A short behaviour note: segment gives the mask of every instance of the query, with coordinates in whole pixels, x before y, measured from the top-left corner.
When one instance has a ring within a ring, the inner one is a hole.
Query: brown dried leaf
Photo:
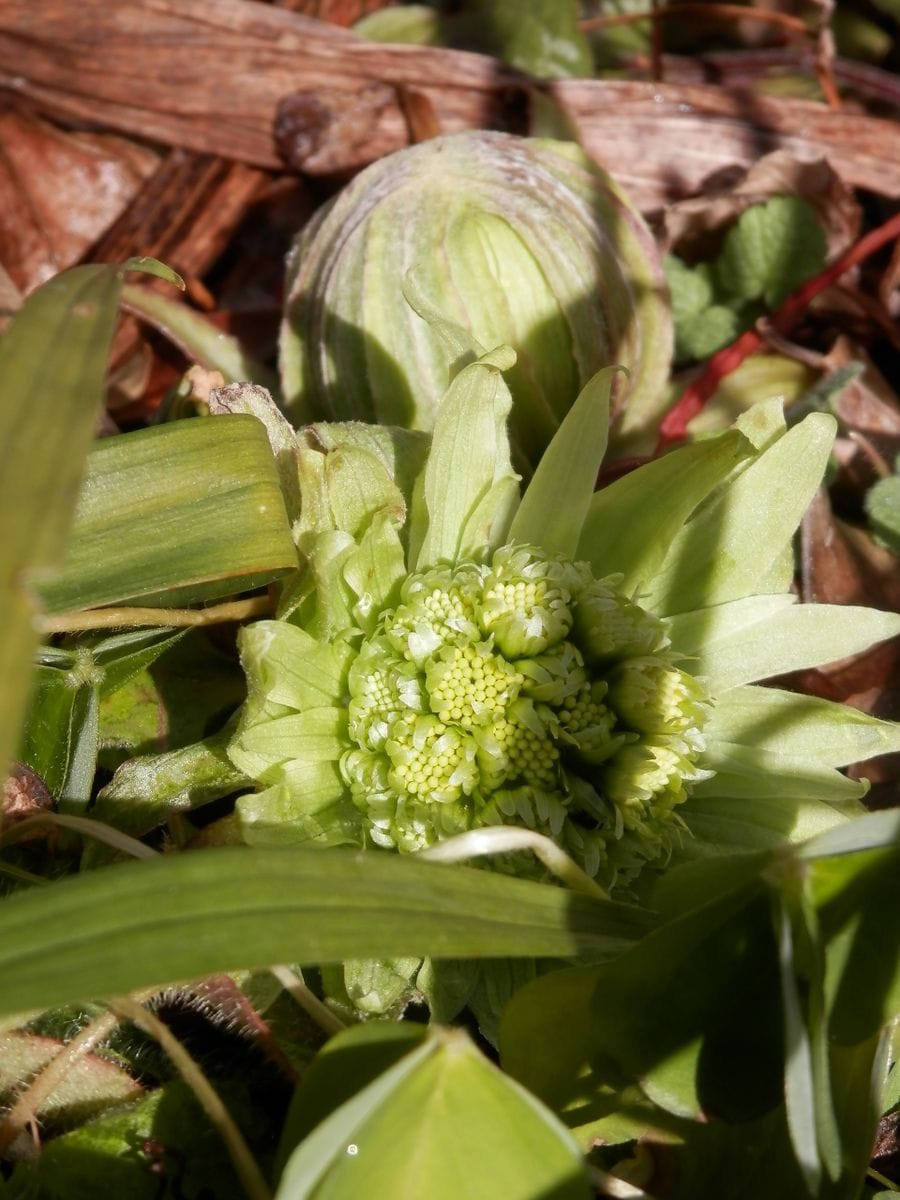
[[[841,423],[841,433],[835,445],[835,457],[840,469],[836,482],[837,490],[855,492],[858,498],[882,474],[889,473],[895,458],[900,452],[900,403],[896,393],[868,356],[864,348],[841,335],[823,359],[823,366],[833,371],[855,361],[863,363],[865,368],[862,374],[843,389],[836,401],[835,411]]]
[[[802,553],[801,558],[802,595],[805,602],[866,605],[884,609],[900,611],[900,575],[897,557],[876,544],[864,532],[834,518],[827,492],[821,488],[805,515],[801,530]]]
[[[41,776],[25,763],[14,761],[11,767],[11,772],[4,782],[0,805],[0,825],[18,823],[41,812],[52,810],[54,806],[54,799]]]
[[[836,257],[859,237],[861,210],[853,194],[825,160],[801,161],[784,149],[766,155],[729,186],[718,186],[700,196],[678,202],[666,208],[662,223],[666,250],[677,246],[678,252],[690,260],[713,257],[717,247],[720,231],[753,205],[764,202],[776,195],[792,195],[808,201],[813,207],[826,234],[828,258]]]
[[[88,248],[119,216],[157,164],[157,153],[116,136],[64,132],[33,115],[8,108],[0,114],[0,260],[16,286],[26,294],[55,273],[77,262]]]

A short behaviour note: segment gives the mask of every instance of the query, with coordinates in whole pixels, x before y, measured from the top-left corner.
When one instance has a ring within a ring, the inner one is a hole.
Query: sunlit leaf
[[[700,609],[672,621],[672,644],[693,658],[692,668],[708,679],[711,689],[718,691],[806,667],[821,665],[859,652],[900,633],[900,614],[849,605],[790,604],[790,597],[753,597],[708,610]],[[729,614],[735,615],[729,631]]]
[[[464,549],[471,555],[477,548],[460,545],[461,534],[479,503],[495,484],[512,475],[505,424],[512,399],[501,373],[514,362],[514,353],[506,347],[501,347],[463,369],[453,381],[439,408],[431,450],[424,474],[424,502],[427,513],[427,527],[423,536],[413,528],[410,533],[410,547],[418,547],[412,567],[424,569],[443,561],[455,561]]]
[[[892,722],[879,720],[855,708],[810,696],[804,696],[770,687],[745,686],[729,689],[718,699],[706,730],[718,740],[742,744],[787,755],[801,755],[825,765],[842,766],[881,754],[900,751],[900,726]]]
[[[87,477],[77,508],[69,547],[60,574],[40,585],[40,595],[51,613],[131,600],[176,604],[233,593],[268,582],[296,567],[297,559],[264,426],[248,415],[176,422],[101,441],[89,453]]]
[[[576,554],[590,562],[598,576],[623,573],[623,590],[629,593],[651,578],[666,556],[670,542],[699,503],[752,449],[739,431],[730,431],[721,437],[685,446],[626,475],[594,494],[583,527]]]
[[[609,426],[610,391],[616,368],[606,368],[593,376],[582,389],[541,458],[513,519],[509,532],[510,541],[539,546],[549,553],[573,558],[594,492],[596,479],[606,448]]]
[[[833,441],[835,421],[825,414],[812,414],[775,441],[764,453],[697,513],[671,542],[668,557],[648,588],[647,602],[663,614],[686,612],[752,595],[775,563],[779,561],[822,478]]]
[[[278,395],[278,381],[275,373],[248,355],[236,338],[214,325],[209,319],[180,301],[154,291],[134,285],[126,285],[123,294],[124,305],[132,312],[161,332],[192,361],[210,370],[219,370],[226,383],[248,381],[264,386],[273,394]]]

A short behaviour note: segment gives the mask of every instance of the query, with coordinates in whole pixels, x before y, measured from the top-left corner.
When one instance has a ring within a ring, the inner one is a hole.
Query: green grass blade
[[[76,876],[48,887],[15,894],[0,905],[0,1016],[225,971],[282,962],[325,963],[353,958],[428,955],[435,957],[565,957],[580,954],[611,954],[625,948],[645,931],[647,919],[639,910],[578,895],[559,888],[465,867],[438,866],[386,854],[335,850],[255,849],[232,847],[115,866]]]
[[[123,302],[127,310],[146,321],[182,350],[189,359],[208,369],[220,370],[227,383],[248,380],[265,387],[274,395],[278,394],[278,375],[246,353],[237,339],[218,328],[206,317],[176,299],[137,285],[126,284],[123,294]]]
[[[48,612],[55,613],[137,599],[145,603],[181,604],[234,593],[272,580],[296,567],[296,555],[264,426],[252,416],[232,416],[176,422],[101,441],[90,451],[87,473],[62,571],[38,588]]]
[[[79,267],[53,278],[29,298],[0,343],[0,378],[3,390],[0,406],[0,510],[3,514],[0,549],[0,677],[4,682],[0,704],[0,775],[12,754],[28,695],[32,653],[37,641],[34,625],[37,605],[26,589],[36,573],[47,573],[60,559],[100,405],[109,344],[113,333],[121,287],[121,269],[97,265]]]

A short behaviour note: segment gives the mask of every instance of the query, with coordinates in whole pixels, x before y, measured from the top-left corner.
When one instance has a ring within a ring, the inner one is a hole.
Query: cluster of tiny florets
[[[412,851],[481,824],[514,823],[538,829],[560,841],[593,874],[628,878],[646,861],[667,852],[679,827],[676,808],[702,773],[698,768],[709,701],[702,684],[675,663],[663,623],[616,589],[616,579],[595,579],[587,564],[555,561],[530,548],[508,547],[496,552],[489,563],[442,568],[408,576],[396,606],[382,614],[374,633],[364,638],[349,674],[349,731],[351,742],[340,767],[373,844]]]

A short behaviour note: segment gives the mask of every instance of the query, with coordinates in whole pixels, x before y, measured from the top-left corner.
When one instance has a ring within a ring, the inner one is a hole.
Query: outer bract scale
[[[510,430],[517,463],[534,466],[587,379],[602,367],[621,363],[629,370],[614,384],[618,434],[636,436],[663,392],[671,358],[673,337],[664,277],[655,244],[639,213],[609,177],[572,144],[473,130],[434,139],[382,159],[363,172],[300,232],[289,262],[288,300],[281,343],[283,393],[296,421],[361,419],[430,431],[449,380],[446,352],[438,329],[405,301],[411,285],[431,311],[468,332],[480,348],[511,344],[519,358],[507,377],[513,400]]]

